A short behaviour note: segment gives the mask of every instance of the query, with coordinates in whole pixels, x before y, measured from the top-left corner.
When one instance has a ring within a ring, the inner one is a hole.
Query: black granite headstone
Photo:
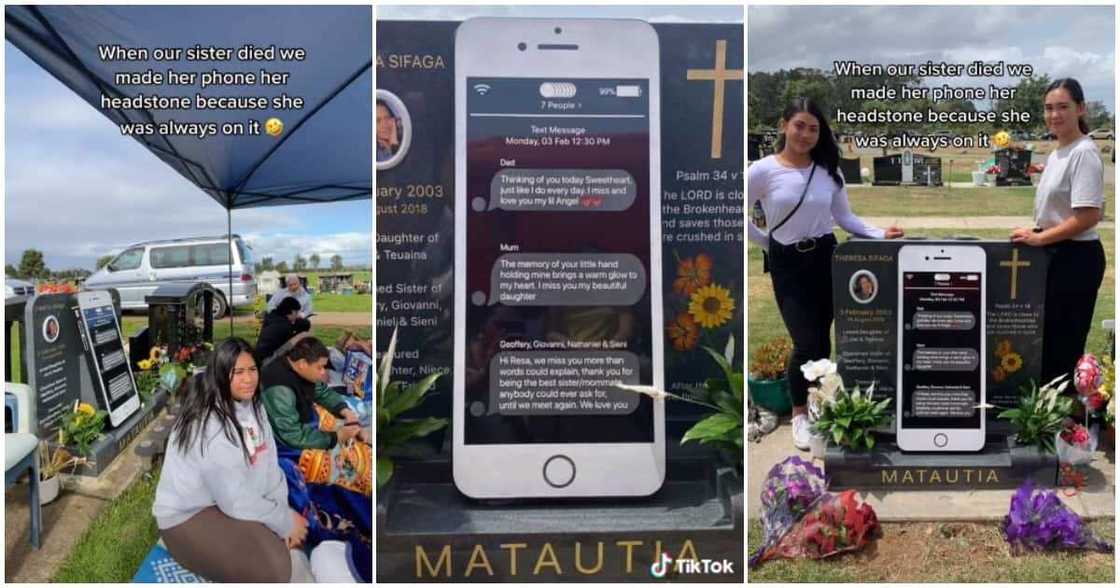
[[[974,244],[983,247],[987,255],[987,403],[1000,407],[1011,407],[1017,404],[1020,387],[1038,380],[1040,373],[1044,294],[1049,257],[1042,248],[1017,246],[1005,241],[946,241],[856,240],[839,245],[833,257],[833,292],[838,366],[845,383],[865,387],[875,381],[877,398],[896,398],[896,381],[898,289],[897,254],[900,247],[908,243],[935,244]],[[853,291],[863,275],[875,281],[875,292],[873,298],[860,300]],[[990,410],[986,413],[990,422],[998,411]]]
[[[996,178],[996,186],[1031,186],[1031,180],[1028,173],[1028,169],[1031,163],[1032,152],[1022,148],[1008,148],[995,151],[996,163],[1000,170]]]
[[[72,294],[46,294],[33,296],[27,303],[25,311],[26,346],[24,355],[27,367],[27,381],[34,393],[36,400],[36,436],[47,439],[57,431],[60,419],[72,410],[75,402],[81,397],[82,381],[82,368],[85,361],[80,332],[72,309],[77,304]]]
[[[873,158],[874,180],[874,185],[936,186],[942,185],[942,178],[941,161],[939,157],[903,152],[905,153],[877,157]]]

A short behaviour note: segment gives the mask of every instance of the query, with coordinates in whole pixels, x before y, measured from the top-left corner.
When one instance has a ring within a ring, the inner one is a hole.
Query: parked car
[[[162,285],[174,282],[205,282],[218,291],[214,306],[214,317],[224,316],[231,304],[235,308],[253,305],[257,294],[257,284],[254,276],[252,252],[239,236],[234,235],[232,245],[224,235],[213,237],[196,237],[138,243],[128,247],[105,266],[85,280],[83,290],[116,288],[120,295],[122,309],[147,309],[145,297]],[[232,263],[233,291],[231,296],[229,284],[231,251],[233,255]]]
[[[1093,139],[1101,139],[1106,140],[1114,138],[1114,132],[1110,129],[1105,128],[1101,128],[1092,131],[1088,134]]]
[[[14,278],[5,278],[6,292],[6,298],[24,296],[30,296],[35,294],[35,287],[32,283],[22,280]]]

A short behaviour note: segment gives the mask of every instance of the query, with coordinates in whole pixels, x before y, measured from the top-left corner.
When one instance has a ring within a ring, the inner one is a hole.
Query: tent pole
[[[230,337],[234,336],[234,311],[233,300],[234,296],[233,285],[232,260],[233,253],[232,230],[231,217],[232,213],[231,208],[227,206],[227,236],[229,248],[228,255],[228,264],[229,296],[227,300],[227,311],[229,315],[230,331]]]

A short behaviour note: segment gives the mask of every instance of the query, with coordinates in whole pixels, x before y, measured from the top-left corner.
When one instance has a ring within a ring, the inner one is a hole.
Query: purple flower
[[[1032,482],[1028,480],[1013,494],[1008,515],[1004,520],[1003,533],[1014,555],[1034,551],[1070,550],[1088,550],[1112,552],[1112,545],[1098,538],[1083,523],[1079,516],[1068,508],[1052,490],[1035,490]]]
[[[791,456],[771,468],[760,496],[762,505],[761,517],[764,533],[764,542],[749,559],[749,566],[753,568],[758,564],[766,550],[777,544],[795,524],[825,496],[827,487],[826,479],[822,471],[811,463],[796,456]]]

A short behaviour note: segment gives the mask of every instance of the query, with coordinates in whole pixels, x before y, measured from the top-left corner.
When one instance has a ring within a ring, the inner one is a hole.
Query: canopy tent
[[[228,209],[270,205],[336,201],[370,197],[372,181],[372,10],[367,6],[8,6],[6,12],[6,39],[115,123],[212,122],[243,122],[278,117],[285,123],[281,136],[257,135],[196,137],[155,134],[134,136],[140,143]],[[102,98],[132,97],[141,94],[193,98],[197,95],[238,97],[255,96],[304,98],[305,104],[301,110],[176,110],[102,108]],[[150,86],[116,84],[116,72],[144,72],[149,69],[165,74],[170,69],[177,73],[222,71],[290,73],[287,85],[218,86],[202,89],[198,84]],[[206,60],[156,60],[155,48],[192,49],[197,46],[233,49],[230,61]],[[247,45],[262,48],[304,48],[308,53],[303,61],[237,61],[237,50]],[[99,45],[148,50],[144,60],[102,61]]]
[[[131,136],[227,209],[227,230],[232,241],[231,211],[238,208],[340,201],[372,197],[372,8],[365,6],[9,6],[5,8],[7,40],[116,124],[154,123],[157,133]],[[258,120],[263,131],[266,119],[275,117],[283,121],[283,132],[275,137],[265,134],[193,136],[159,132],[160,123],[245,123]],[[222,110],[194,108],[196,93],[206,97],[265,97],[270,101],[283,95],[305,100],[302,109]],[[149,86],[121,84],[116,74],[149,70],[168,76],[168,71],[199,74],[194,84]],[[190,109],[123,108],[103,107],[103,100],[139,96],[185,97],[193,101]],[[251,72],[258,77],[255,85],[222,85],[200,88],[203,73],[214,72]],[[232,49],[231,59],[189,60],[188,50],[213,48]],[[275,46],[274,61],[239,61],[238,50],[247,47],[266,50]],[[124,60],[102,59],[113,45],[126,49],[144,49],[147,53]],[[284,85],[262,85],[260,71],[289,74]],[[279,53],[281,48],[307,50],[303,60],[281,60]],[[180,59],[160,59],[157,49],[183,49]],[[230,293],[234,278],[230,267]]]

